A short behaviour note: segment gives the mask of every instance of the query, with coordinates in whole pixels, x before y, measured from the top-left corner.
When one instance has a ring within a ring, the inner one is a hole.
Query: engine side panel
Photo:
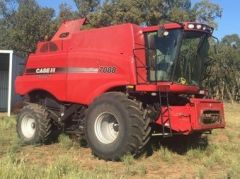
[[[22,95],[26,94],[34,90],[43,90],[49,92],[58,99],[62,101],[76,103],[84,104],[88,105],[97,97],[111,88],[136,83],[135,74],[135,63],[133,55],[133,50],[136,46],[135,35],[140,27],[130,24],[124,24],[103,28],[79,31],[71,34],[71,39],[51,41],[46,43],[39,43],[38,48],[35,54],[30,55],[26,68],[25,74],[16,80],[17,92]],[[50,45],[54,45],[57,47],[57,51],[51,51]],[[46,50],[48,45],[48,51]]]

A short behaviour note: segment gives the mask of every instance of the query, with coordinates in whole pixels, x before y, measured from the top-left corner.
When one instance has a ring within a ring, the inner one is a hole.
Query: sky
[[[211,0],[211,2],[218,4],[219,4],[223,11],[222,17],[219,19],[217,19],[218,25],[218,29],[215,30],[214,35],[219,38],[221,39],[222,38],[226,35],[232,34],[236,33],[236,34],[240,35],[240,22],[239,24],[240,18],[240,0]],[[198,2],[200,0],[192,0],[192,3]]]
[[[235,33],[240,35],[240,22],[239,24],[240,18],[240,0],[209,0],[212,2],[220,5],[221,8],[223,8],[223,14],[221,18],[217,19],[218,25],[218,29],[215,30],[214,35],[220,39],[227,35]],[[58,12],[59,5],[62,3],[66,3],[72,6],[73,10],[76,10],[76,7],[73,1],[74,0],[37,0],[40,5],[45,7],[49,7],[53,8]],[[199,0],[192,0],[192,2],[193,4],[197,2],[199,2]]]

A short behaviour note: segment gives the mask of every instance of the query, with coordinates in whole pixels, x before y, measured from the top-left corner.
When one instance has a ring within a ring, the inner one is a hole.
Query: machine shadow
[[[171,151],[180,155],[185,155],[189,150],[193,149],[197,149],[204,150],[207,148],[208,144],[208,137],[206,136],[204,136],[192,134],[192,135],[187,136],[183,135],[178,135],[170,137],[153,137],[146,148],[146,156],[150,156],[155,152],[162,148],[165,148]]]

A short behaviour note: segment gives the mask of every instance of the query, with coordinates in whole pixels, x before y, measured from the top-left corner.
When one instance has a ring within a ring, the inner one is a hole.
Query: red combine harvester
[[[80,19],[63,23],[51,41],[38,43],[36,52],[29,55],[24,74],[16,79],[16,90],[19,95],[26,96],[26,104],[18,115],[17,122],[17,131],[21,139],[28,144],[49,142],[61,132],[80,135],[84,136],[94,154],[100,158],[107,160],[118,160],[124,155],[128,153],[135,155],[140,154],[150,139],[152,135],[171,136],[177,134],[189,135],[199,133],[209,132],[213,129],[225,127],[223,103],[216,100],[207,98],[207,91],[201,88],[204,72],[208,63],[208,50],[210,45],[209,40],[212,36],[213,28],[199,23],[171,23],[158,26],[142,27],[130,23],[95,29],[81,30],[87,19]]]

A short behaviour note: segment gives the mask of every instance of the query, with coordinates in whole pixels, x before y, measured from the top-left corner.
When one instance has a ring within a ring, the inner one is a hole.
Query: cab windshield
[[[188,31],[184,31],[181,29],[176,29],[174,30],[166,31],[159,37],[158,32],[151,32],[146,34],[147,46],[148,51],[147,54],[147,61],[149,69],[148,72],[148,79],[151,81],[171,81],[185,85],[195,85],[200,86],[201,77],[202,75],[204,62],[207,60],[208,54],[209,44],[208,40],[209,34],[202,32]]]

